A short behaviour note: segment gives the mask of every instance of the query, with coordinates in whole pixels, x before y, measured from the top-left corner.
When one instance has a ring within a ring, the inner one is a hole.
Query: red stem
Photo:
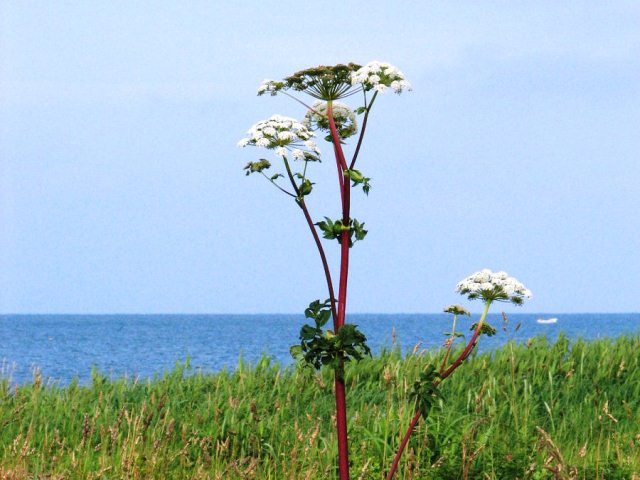
[[[364,116],[362,125],[360,133],[356,147],[349,169],[353,169],[355,165],[361,146],[365,132],[369,113],[369,109],[367,109]]]
[[[316,229],[303,198],[298,203],[298,204],[302,210],[315,242],[320,255],[324,271],[328,289],[334,326],[334,331],[337,331],[338,325],[338,318],[336,308],[336,301],[329,267],[326,256]]]
[[[395,455],[386,480],[391,480],[396,473],[400,459],[417,424],[422,414],[422,412],[418,409],[415,414]],[[480,321],[472,337],[463,351],[453,363],[442,375],[440,380],[433,382],[436,386],[452,374],[469,355],[475,344],[480,332],[481,324]]]
[[[364,136],[367,124],[369,113],[374,102],[377,96],[377,91],[373,96],[368,106],[367,107],[366,100],[366,94],[365,97],[365,108],[366,106],[365,114],[363,120],[362,126],[358,140],[355,151],[350,164],[349,169],[353,169],[355,165],[361,146]]]
[[[338,441],[339,479],[344,480],[349,480],[348,438],[346,410],[346,398],[343,372],[345,368],[341,365],[335,371],[336,422]],[[344,226],[349,226],[350,222],[349,214],[350,208],[350,181],[343,176],[347,166],[333,116],[332,103],[328,101],[327,113],[340,180],[342,207],[342,221]],[[346,303],[348,272],[350,232],[346,231],[341,234],[341,260],[338,301],[338,312],[336,332],[344,325],[346,314]]]

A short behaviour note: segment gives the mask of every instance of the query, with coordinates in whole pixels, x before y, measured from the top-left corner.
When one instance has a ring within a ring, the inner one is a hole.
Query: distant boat
[[[559,319],[554,317],[552,318],[545,319],[543,318],[539,318],[535,321],[540,324],[553,324],[557,322],[558,320]]]

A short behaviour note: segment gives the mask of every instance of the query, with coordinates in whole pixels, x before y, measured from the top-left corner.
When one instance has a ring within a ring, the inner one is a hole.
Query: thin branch
[[[338,321],[336,305],[336,301],[330,270],[323,246],[319,237],[313,221],[303,198],[297,201],[304,214],[305,218],[310,229],[320,255],[326,279],[329,296],[331,303],[331,308],[334,324],[334,331],[337,331],[337,321]]]
[[[298,198],[293,194],[286,190],[280,186],[271,178],[267,176],[264,172],[260,172],[267,180],[284,193],[294,198]]]
[[[293,174],[286,156],[281,157],[283,158],[288,177],[294,189],[297,198],[301,197],[299,188],[295,181]]]
[[[362,126],[354,154],[352,160],[350,164],[349,169],[353,169],[355,165],[361,146],[364,136],[367,124],[369,113],[377,96],[378,92],[376,91],[373,96],[369,105],[366,105],[366,94],[365,97],[365,108],[366,106],[365,114],[363,120]]]

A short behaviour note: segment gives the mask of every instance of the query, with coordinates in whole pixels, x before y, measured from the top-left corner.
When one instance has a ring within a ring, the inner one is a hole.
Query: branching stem
[[[454,372],[470,354],[476,344],[492,301],[487,301],[482,315],[470,340],[463,351],[452,364],[441,376],[440,380],[433,383],[437,386]],[[385,480],[391,480],[396,473],[400,459],[417,424],[423,412],[418,409],[413,417],[407,430],[401,442],[395,455],[390,469]]]

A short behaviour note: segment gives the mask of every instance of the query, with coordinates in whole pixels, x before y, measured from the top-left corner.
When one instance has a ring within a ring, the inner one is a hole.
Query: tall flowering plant
[[[351,216],[351,188],[360,187],[368,196],[371,179],[355,168],[371,110],[379,94],[390,91],[398,94],[412,89],[402,72],[390,64],[375,61],[363,66],[351,63],[332,66],[321,66],[300,71],[282,80],[265,80],[258,89],[258,95],[286,95],[305,107],[306,112],[302,120],[275,115],[252,126],[238,143],[238,147],[257,147],[269,151],[271,157],[248,162],[245,167],[247,175],[258,173],[299,206],[319,254],[326,281],[328,297],[325,301],[313,300],[305,310],[305,317],[313,323],[303,325],[300,331],[300,343],[291,348],[292,355],[317,370],[326,365],[334,370],[334,385],[339,476],[340,480],[349,480],[348,440],[344,375],[345,364],[350,361],[357,361],[370,354],[365,335],[353,324],[346,322],[347,293],[350,249],[367,235],[364,224]],[[521,283],[504,272],[482,270],[461,281],[455,290],[471,300],[484,300],[484,309],[479,321],[471,326],[472,336],[460,354],[449,364],[453,343],[462,335],[455,330],[459,316],[470,316],[469,312],[458,304],[447,307],[444,311],[453,315],[453,325],[445,347],[445,354],[439,369],[430,364],[414,383],[413,392],[416,412],[399,446],[386,480],[393,478],[406,445],[421,416],[426,416],[435,400],[440,398],[438,385],[448,377],[469,357],[481,335],[492,335],[496,331],[485,321],[492,302],[501,301],[520,304],[532,294]],[[316,142],[318,134],[329,143],[336,169],[341,213],[337,218],[328,216],[314,223],[306,201],[313,192],[310,164],[321,163],[321,150]],[[321,237],[327,240],[337,241],[341,252],[337,295]],[[348,161],[344,151],[347,139],[356,137],[353,152]],[[354,108],[339,101],[354,96],[362,102]],[[310,105],[295,94],[309,95],[315,100]],[[333,329],[325,328],[332,319]],[[361,115],[361,127],[357,125]]]
[[[258,173],[299,205],[318,251],[326,280],[328,297],[326,301],[315,300],[305,309],[305,316],[314,323],[302,326],[299,344],[292,347],[292,354],[313,367],[329,366],[334,369],[339,478],[345,480],[349,478],[348,443],[344,373],[345,363],[362,358],[370,353],[365,336],[355,325],[346,322],[347,293],[350,250],[357,241],[361,241],[368,235],[363,223],[351,216],[351,187],[361,187],[366,195],[371,189],[370,180],[356,166],[371,110],[378,96],[386,92],[400,93],[412,89],[402,72],[388,63],[373,61],[364,66],[352,63],[306,69],[280,80],[264,80],[258,90],[258,95],[288,95],[306,108],[303,120],[275,115],[254,125],[239,143],[239,147],[258,147],[268,150],[272,157],[249,162],[245,167],[247,175]],[[315,140],[318,134],[330,144],[329,148],[336,166],[339,191],[340,215],[336,217],[326,216],[321,221],[313,221],[306,201],[313,190],[310,165],[321,161],[321,152]],[[320,234],[324,239],[337,241],[340,251],[340,260],[337,295]],[[356,137],[354,149],[348,160],[345,152],[347,139]],[[341,101],[348,98],[360,100],[353,108]],[[296,94],[311,96],[313,100],[310,105]],[[334,328],[325,330],[325,326],[331,318]],[[361,125],[358,129],[357,116],[361,116]],[[278,168],[275,172],[273,162],[275,158]]]
[[[459,305],[449,305],[443,312],[453,314],[452,329],[445,344],[445,355],[438,370],[434,365],[429,365],[414,384],[413,394],[416,404],[416,411],[395,455],[386,479],[391,480],[396,472],[403,452],[420,418],[428,414],[434,402],[441,397],[438,388],[441,382],[450,376],[470,355],[476,346],[481,335],[493,336],[497,330],[487,323],[487,316],[491,305],[495,302],[506,302],[521,306],[525,299],[531,298],[532,292],[515,278],[509,276],[505,271],[493,272],[487,268],[473,274],[464,279],[457,284],[455,291],[471,300],[481,300],[484,304],[483,312],[478,322],[471,325],[472,335],[463,350],[452,362],[448,363],[450,351],[455,340],[463,335],[455,330],[459,316],[471,316],[468,310]]]

